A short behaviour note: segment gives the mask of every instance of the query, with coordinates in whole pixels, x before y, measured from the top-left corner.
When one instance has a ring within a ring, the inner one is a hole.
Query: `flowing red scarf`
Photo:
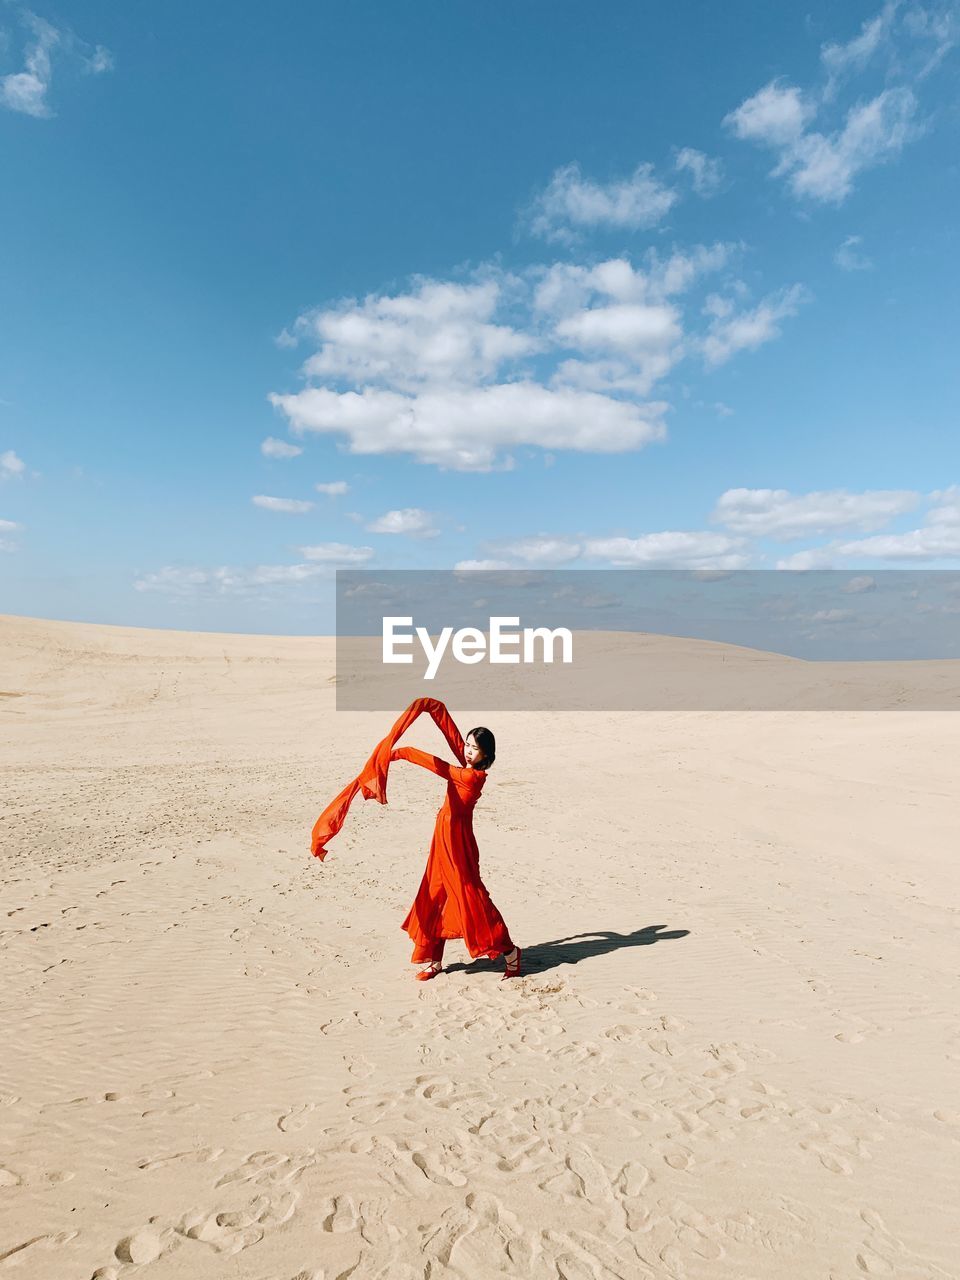
[[[328,851],[325,846],[341,829],[352,801],[359,790],[365,800],[374,799],[381,804],[387,804],[386,786],[391,752],[396,742],[413,722],[424,712],[429,713],[443,734],[461,766],[465,765],[462,737],[443,703],[435,698],[418,698],[411,703],[384,738],[378,743],[358,776],[348,783],[323,811],[312,829],[311,853],[322,860]]]

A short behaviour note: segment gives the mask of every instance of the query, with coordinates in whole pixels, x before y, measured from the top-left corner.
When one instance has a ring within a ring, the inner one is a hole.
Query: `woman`
[[[340,830],[356,794],[386,805],[389,762],[400,758],[419,764],[447,780],[447,796],[438,813],[425,872],[416,899],[401,926],[415,942],[412,962],[426,965],[415,976],[421,980],[433,978],[441,971],[445,939],[462,937],[471,956],[505,954],[505,978],[521,976],[521,950],[513,945],[505,924],[480,878],[478,849],[472,826],[472,813],[495,758],[495,738],[489,730],[481,726],[471,731],[465,743],[442,701],[431,698],[415,698],[374,750],[358,776],[346,785],[319,816],[312,830],[311,852],[322,861],[328,852],[326,845]],[[431,715],[460,763],[460,768],[416,748],[394,748],[397,740],[424,711]]]
[[[441,972],[445,941],[449,938],[462,938],[471,957],[505,955],[504,979],[521,975],[521,950],[512,943],[506,925],[480,878],[479,852],[473,829],[473,811],[495,758],[495,737],[486,727],[476,727],[464,741],[443,707],[446,718],[445,736],[463,767],[458,768],[436,756],[415,748],[395,748],[389,757],[421,765],[447,781],[446,798],[437,815],[425,871],[414,902],[401,925],[415,943],[411,962],[425,965],[415,976],[419,980],[429,980]]]

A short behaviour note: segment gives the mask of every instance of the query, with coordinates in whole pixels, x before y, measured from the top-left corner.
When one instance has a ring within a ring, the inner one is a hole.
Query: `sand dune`
[[[499,967],[448,945],[448,970],[433,983],[416,984],[401,921],[418,885],[442,784],[420,769],[393,767],[387,807],[357,801],[324,864],[308,856],[309,827],[396,717],[382,712],[334,713],[334,641],[101,627],[0,616],[3,1021],[7,1032],[0,1076],[0,1277],[303,1280],[524,1277],[844,1280],[861,1275],[946,1280],[960,1274],[954,1215],[960,1192],[960,1017],[956,1000],[958,715],[945,711],[495,713],[451,703],[458,724],[490,723],[499,753],[475,817],[485,879],[528,961],[528,977],[501,984]],[[434,726],[419,721],[404,741],[448,754]]]

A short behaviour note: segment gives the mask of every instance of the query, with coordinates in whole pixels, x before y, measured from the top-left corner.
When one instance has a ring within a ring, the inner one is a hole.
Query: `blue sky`
[[[31,10],[0,1],[0,611],[121,624],[282,633],[332,632],[335,568],[960,568],[958,418],[959,5],[634,4],[421,2],[129,7],[90,1]]]

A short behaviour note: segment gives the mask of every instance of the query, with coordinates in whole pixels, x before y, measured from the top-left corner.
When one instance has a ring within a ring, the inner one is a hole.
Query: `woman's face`
[[[469,766],[477,768],[482,767],[483,754],[481,750],[477,745],[473,735],[469,734],[465,740],[464,749],[465,760]]]

